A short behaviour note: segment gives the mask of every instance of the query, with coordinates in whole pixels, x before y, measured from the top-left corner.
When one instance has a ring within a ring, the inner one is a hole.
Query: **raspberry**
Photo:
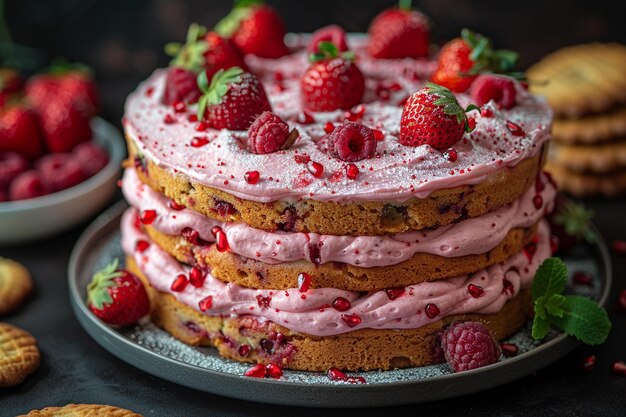
[[[377,142],[371,129],[357,122],[347,122],[335,128],[328,138],[328,149],[330,155],[343,161],[350,162],[354,162],[373,157],[376,151]]]
[[[289,135],[289,126],[279,117],[269,111],[265,111],[253,122],[248,131],[249,141],[248,145],[250,152],[257,154],[266,154],[278,151],[285,143]]]
[[[456,372],[471,370],[497,362],[500,356],[500,351],[498,346],[486,328],[480,322],[458,322],[450,325],[443,333],[441,344],[444,351],[445,359]]]
[[[201,94],[201,93],[197,85],[197,77],[195,73],[179,67],[171,67],[168,71],[165,82],[165,86],[163,98],[163,104],[170,105],[177,101],[189,103],[193,103],[197,102]]]
[[[346,34],[343,28],[337,25],[330,25],[319,29],[312,34],[307,49],[307,53],[318,53],[318,44],[321,42],[330,42],[337,46],[337,47],[340,52],[344,52],[348,50],[348,47],[346,41]]]
[[[13,181],[10,186],[9,193],[9,200],[22,200],[36,197],[50,193],[43,180],[43,176],[39,171],[31,170],[20,174]]]
[[[13,152],[7,152],[3,153],[0,153],[0,191],[4,191],[7,190],[12,180],[20,174],[28,169],[28,163],[26,159],[17,153]]]
[[[71,187],[85,180],[83,169],[79,163],[74,160],[70,154],[62,153],[56,153],[47,155],[39,160],[37,164],[37,169],[41,172],[48,189],[54,192]]]
[[[74,157],[73,159],[77,161],[81,166],[85,177],[90,177],[94,175],[107,165],[109,158],[108,154],[98,145],[93,140],[79,144],[74,148],[72,153]]]
[[[470,89],[470,94],[476,105],[481,106],[492,100],[500,107],[506,109],[512,108],[516,103],[516,92],[514,82],[511,78],[502,75],[484,74],[477,77],[473,82]]]

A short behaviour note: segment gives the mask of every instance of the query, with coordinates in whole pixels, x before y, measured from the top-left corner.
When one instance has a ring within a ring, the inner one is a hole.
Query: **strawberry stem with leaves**
[[[210,105],[216,105],[221,103],[224,96],[228,92],[231,83],[237,83],[241,81],[241,76],[245,71],[239,67],[232,67],[225,70],[223,68],[214,74],[209,85],[208,78],[205,71],[202,71],[197,78],[197,84],[202,94],[198,102],[198,111],[197,115],[199,120],[203,119],[206,108]]]
[[[479,110],[479,107],[473,104],[468,105],[465,109],[461,107],[452,91],[445,87],[431,82],[426,82],[426,89],[427,93],[438,97],[433,103],[438,106],[442,107],[445,114],[451,115],[455,116],[459,124],[463,124],[466,132],[469,132],[470,128],[467,119],[466,113],[473,110]]]

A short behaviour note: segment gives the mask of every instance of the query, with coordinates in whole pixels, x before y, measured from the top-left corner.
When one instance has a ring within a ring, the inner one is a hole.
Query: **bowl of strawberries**
[[[14,70],[0,69],[0,244],[15,244],[54,235],[87,219],[108,203],[115,192],[121,162],[125,154],[123,139],[119,131],[111,124],[96,116],[99,109],[99,95],[88,72],[69,67],[46,74],[37,75],[25,80]]]

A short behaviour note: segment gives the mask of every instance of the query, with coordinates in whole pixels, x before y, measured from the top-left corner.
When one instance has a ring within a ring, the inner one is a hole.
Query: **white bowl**
[[[121,134],[112,124],[100,118],[95,118],[92,122],[92,127],[94,134],[93,140],[104,148],[109,155],[109,162],[101,171],[83,182],[67,189],[43,196],[25,200],[0,203],[0,245],[16,244],[48,237],[66,230],[91,217],[109,202],[116,190],[120,169],[120,165],[125,155],[125,143]]]

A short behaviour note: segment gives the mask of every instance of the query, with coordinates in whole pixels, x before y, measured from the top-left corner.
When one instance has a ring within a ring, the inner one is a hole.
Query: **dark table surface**
[[[109,404],[127,408],[147,416],[291,416],[297,413],[301,417],[322,415],[339,416],[379,414],[382,410],[331,410],[299,409],[259,404],[219,397],[190,389],[159,379],[126,364],[103,349],[83,331],[70,309],[67,285],[67,266],[72,247],[87,224],[84,224],[56,238],[20,246],[0,248],[0,256],[13,258],[25,264],[31,271],[37,285],[37,293],[21,310],[3,319],[29,331],[37,338],[43,357],[41,368],[20,386],[0,390],[0,417],[13,417],[34,409],[71,403],[92,403]],[[580,346],[567,356],[537,373],[491,390],[458,398],[423,404],[399,407],[388,410],[399,415],[442,416],[446,415],[499,416],[626,416],[626,377],[609,374],[610,363],[616,359],[626,360],[626,315],[617,313],[615,307],[618,290],[626,287],[626,258],[614,257],[614,285],[608,308],[614,328],[606,344],[594,348]],[[626,211],[626,200],[616,201],[592,201],[587,204],[596,211],[596,223],[607,240],[626,239],[626,223],[622,217]],[[594,371],[586,374],[577,368],[582,357],[593,353],[598,357]]]

